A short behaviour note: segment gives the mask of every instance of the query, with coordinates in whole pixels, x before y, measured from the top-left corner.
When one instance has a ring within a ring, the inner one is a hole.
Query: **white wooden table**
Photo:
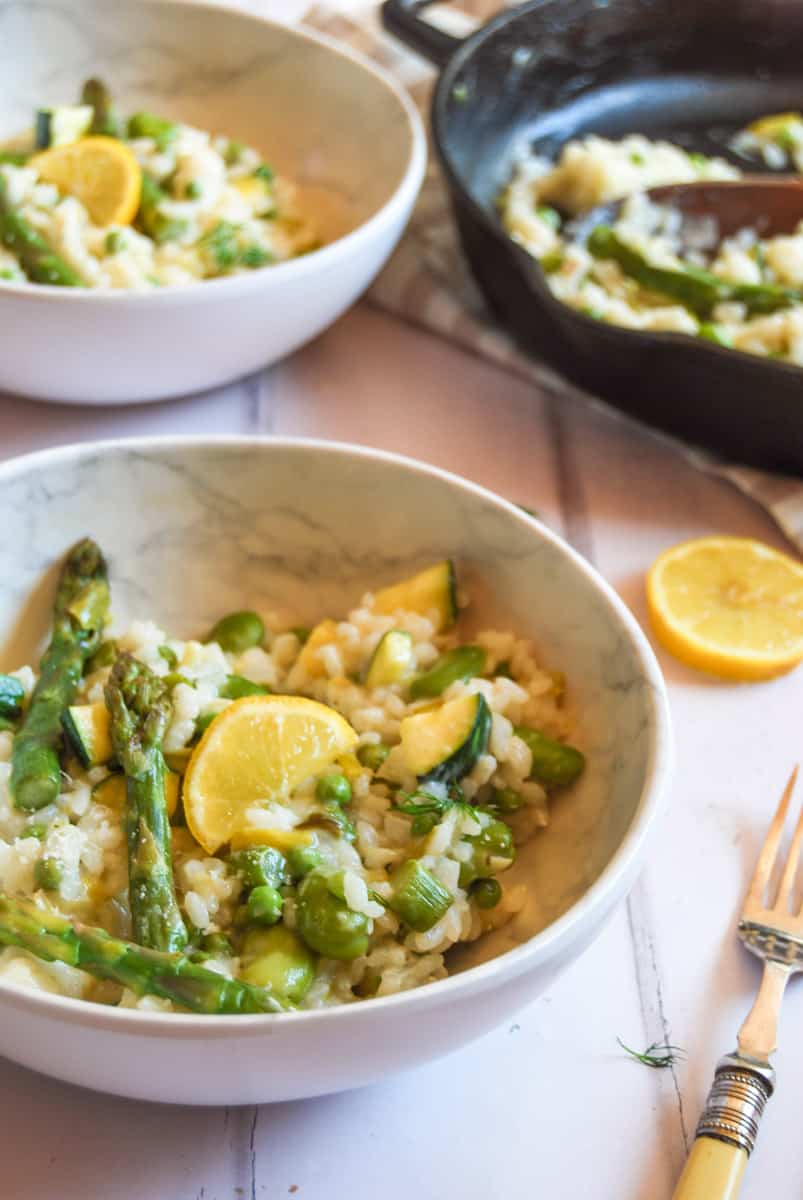
[[[459,1197],[463,1200],[662,1200],[669,1197],[718,1055],[730,1049],[758,979],[757,969],[734,940],[734,920],[757,845],[791,762],[803,752],[803,670],[771,684],[740,687],[707,682],[658,651],[670,688],[679,759],[669,813],[654,838],[642,879],[594,946],[554,987],[505,1026],[448,1059],[365,1090],[306,1102],[242,1109],[178,1109],[118,1100],[70,1088],[0,1060],[3,1200],[322,1200],[400,1200]],[[643,572],[663,546],[709,532],[754,535],[783,546],[772,522],[730,486],[699,473],[665,443],[619,418],[577,403],[538,399],[530,386],[362,304],[316,342],[273,369],[223,390],[163,405],[122,409],[76,409],[0,398],[0,457],[74,440],[179,432],[286,433],[355,441],[414,455],[460,473],[532,507],[594,561],[644,623]],[[748,1199],[798,1197],[803,1189],[803,1142],[798,1125],[803,1082],[803,987],[792,985],[787,1002],[776,1098],[772,1101],[743,1194]],[[668,1037],[689,1055],[671,1071],[653,1071],[628,1059],[617,1046],[617,1036],[638,1049]]]

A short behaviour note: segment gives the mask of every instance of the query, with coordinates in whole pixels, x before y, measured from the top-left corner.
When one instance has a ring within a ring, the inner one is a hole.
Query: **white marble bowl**
[[[404,92],[373,66],[323,38],[230,10],[166,0],[38,0],[36,5],[0,0],[0,40],[4,63],[0,127],[0,142],[28,127],[37,106],[74,101],[86,76],[96,73],[109,81],[125,112],[145,108],[253,143],[281,173],[300,183],[300,199],[315,218],[327,245],[294,261],[240,275],[146,294],[6,284],[0,287],[0,322],[6,351],[0,360],[0,390],[66,403],[119,404],[158,400],[216,386],[277,360],[317,334],[343,312],[371,282],[400,237],[423,178],[427,149],[420,119]]]
[[[589,944],[635,877],[667,781],[671,744],[665,689],[653,653],[625,605],[590,566],[545,527],[489,492],[439,470],[377,451],[312,441],[179,438],[83,445],[46,451],[0,465],[0,577],[0,671],[33,660],[46,633],[55,561],[76,538],[91,533],[110,557],[115,623],[150,616],[178,634],[191,635],[230,608],[288,608],[300,624],[345,611],[366,591],[449,554],[472,601],[472,623],[513,629],[533,637],[545,664],[565,671],[578,717],[576,740],[587,751],[588,767],[579,785],[553,802],[551,825],[523,850],[512,872],[529,886],[529,903],[512,924],[462,955],[451,978],[404,994],[323,1010],[276,1016],[208,1017],[117,1010],[0,984],[0,1053],[40,1071],[83,1085],[131,1097],[199,1104],[258,1102],[303,1097],[360,1085],[448,1052],[487,1031],[549,985]]]

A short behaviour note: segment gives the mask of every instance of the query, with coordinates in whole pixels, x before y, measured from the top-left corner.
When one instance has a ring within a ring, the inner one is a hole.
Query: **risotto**
[[[720,242],[716,220],[682,221],[677,210],[651,202],[644,192],[661,185],[739,179],[742,171],[724,158],[709,158],[669,143],[632,134],[617,142],[593,135],[565,144],[556,163],[530,156],[521,160],[500,200],[502,219],[509,234],[539,260],[554,296],[587,316],[632,329],[678,332],[746,352],[803,364],[803,223],[787,236],[762,237],[756,228],[747,228]],[[793,112],[761,118],[732,140],[733,157],[777,169],[803,166],[803,117]],[[575,236],[569,220],[611,201],[623,201],[615,223],[594,228],[587,236]]]
[[[452,562],[443,561],[395,585],[365,594],[344,618],[326,617],[312,629],[290,628],[268,611],[228,613],[203,638],[184,640],[144,618],[112,638],[104,630],[110,598],[105,561],[89,539],[73,548],[62,567],[54,608],[52,641],[38,667],[21,666],[0,681],[0,979],[27,987],[122,1007],[219,1013],[307,1008],[384,996],[447,976],[450,949],[504,924],[524,905],[524,888],[504,883],[518,847],[548,822],[550,793],[573,783],[585,767],[582,753],[567,742],[572,725],[563,677],[540,666],[529,640],[491,628],[464,640]]]
[[[12,141],[0,153],[0,280],[77,287],[146,290],[235,274],[278,263],[312,250],[318,244],[315,231],[297,205],[293,183],[277,175],[256,150],[228,136],[218,135],[144,111],[121,119],[104,85],[93,79],[85,85],[81,105],[39,110],[32,132]]]

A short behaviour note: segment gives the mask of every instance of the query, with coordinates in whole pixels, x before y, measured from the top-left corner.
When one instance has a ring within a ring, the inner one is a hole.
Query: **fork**
[[[721,1059],[716,1066],[714,1082],[696,1129],[695,1140],[674,1194],[674,1200],[734,1200],[749,1156],[754,1148],[760,1120],[774,1088],[775,1074],[769,1060],[776,1048],[781,1001],[790,975],[803,970],[803,906],[791,911],[796,877],[803,844],[803,810],[796,825],[774,902],[768,894],[774,869],[779,860],[779,848],[798,771],[796,765],[788,781],[764,842],[748,891],[737,932],[747,949],[765,962],[759,993],[737,1037],[737,1050]]]

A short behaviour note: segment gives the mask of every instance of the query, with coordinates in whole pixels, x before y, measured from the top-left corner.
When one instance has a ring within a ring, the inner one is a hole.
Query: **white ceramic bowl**
[[[370,450],[310,441],[218,438],[101,443],[50,450],[0,465],[0,578],[0,670],[33,660],[47,627],[55,560],[81,535],[94,535],[110,557],[115,621],[151,616],[167,628],[188,636],[231,608],[290,606],[302,623],[346,611],[366,589],[394,580],[422,565],[451,554],[472,600],[472,619],[532,635],[545,663],[565,669],[579,718],[577,740],[589,757],[581,784],[553,803],[551,825],[523,849],[512,873],[529,884],[530,903],[512,923],[461,956],[459,972],[447,979],[404,994],[327,1009],[276,1016],[204,1017],[117,1010],[0,984],[0,1054],[64,1080],[131,1097],[196,1104],[248,1103],[301,1097],[356,1086],[445,1053],[491,1029],[544,988],[589,944],[634,879],[667,779],[671,743],[664,685],[652,652],[629,611],[598,574],[560,539],[509,503],[459,478],[406,459]]]
[[[341,314],[371,282],[400,237],[423,178],[427,150],[420,119],[404,92],[373,66],[323,38],[230,10],[165,0],[38,0],[36,5],[0,0],[0,37],[4,66],[0,105],[0,141],[29,127],[36,106],[74,101],[84,77],[96,73],[109,81],[125,112],[145,108],[253,143],[280,172],[300,184],[300,200],[315,217],[327,245],[294,261],[235,276],[147,294],[0,284],[0,327],[7,352],[0,357],[0,389],[59,402],[113,404],[152,401],[219,385],[274,361],[309,340]]]

